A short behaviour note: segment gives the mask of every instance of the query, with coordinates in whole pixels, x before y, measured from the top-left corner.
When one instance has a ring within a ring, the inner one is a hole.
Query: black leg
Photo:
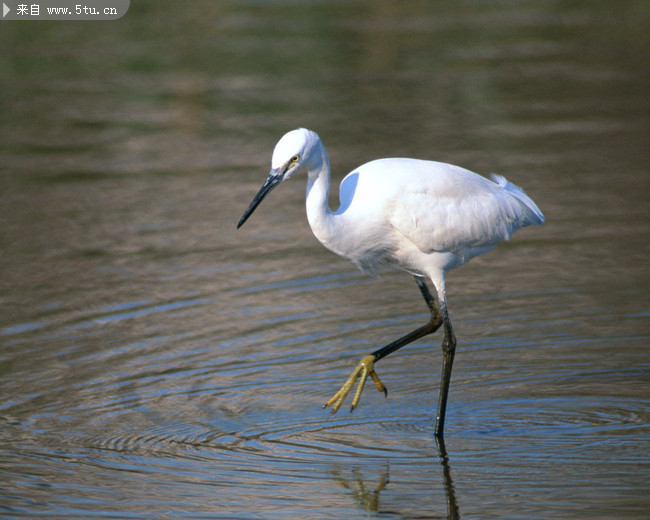
[[[386,389],[379,379],[374,370],[374,363],[402,347],[426,335],[433,333],[442,325],[444,320],[443,315],[446,311],[441,312],[435,299],[431,293],[424,278],[414,276],[415,280],[431,313],[431,317],[428,323],[421,327],[366,356],[361,360],[351,375],[341,388],[323,407],[328,407],[332,405],[332,414],[337,411],[345,398],[349,393],[358,378],[360,380],[351,405],[352,411],[358,403],[360,396],[368,376],[372,377],[378,389],[386,394]]]
[[[444,326],[445,336],[442,345],[443,360],[438,407],[438,411],[436,420],[435,433],[436,437],[440,438],[443,436],[444,424],[446,414],[447,400],[450,384],[451,377],[456,345],[456,339],[447,314],[446,309],[443,309],[444,318]]]
[[[431,323],[435,322],[436,326],[431,332],[435,331],[442,323],[445,334],[442,345],[443,360],[439,396],[437,418],[436,416],[435,436],[439,438],[443,437],[447,403],[456,346],[456,339],[448,315],[446,306],[446,302],[442,302],[442,313],[438,308],[436,302],[426,284],[425,279],[416,277],[415,279],[432,314]],[[375,355],[390,347],[392,344],[375,353]],[[384,356],[391,352],[386,353]]]
[[[433,333],[439,328],[442,323],[442,316],[434,297],[432,295],[427,286],[424,277],[413,276],[431,313],[431,317],[428,323],[406,335],[377,350],[371,354],[375,357],[374,361],[376,362],[402,347],[426,335]]]

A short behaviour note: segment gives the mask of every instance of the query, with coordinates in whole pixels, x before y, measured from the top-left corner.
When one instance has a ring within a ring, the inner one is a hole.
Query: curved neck
[[[328,204],[330,176],[330,168],[328,154],[320,142],[320,146],[315,150],[307,165],[308,175],[308,180],[306,194],[306,210],[309,223],[316,237],[322,242],[327,239],[325,233],[327,228],[328,218],[331,214]]]

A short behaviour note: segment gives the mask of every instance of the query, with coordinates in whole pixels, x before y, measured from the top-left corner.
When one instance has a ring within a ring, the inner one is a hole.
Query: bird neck
[[[328,219],[331,215],[328,203],[329,194],[330,172],[329,158],[326,151],[320,142],[320,145],[314,152],[310,161],[307,166],[308,172],[308,180],[306,194],[306,208],[308,220],[315,235],[322,243],[325,240],[328,223]]]

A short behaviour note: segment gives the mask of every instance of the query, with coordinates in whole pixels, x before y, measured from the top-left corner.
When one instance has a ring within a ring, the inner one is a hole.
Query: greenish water
[[[4,518],[646,518],[648,509],[650,390],[648,278],[649,10],[646,2],[365,2],[133,2],[127,16],[114,22],[0,22],[0,485],[0,515]],[[442,337],[423,339],[384,360],[377,369],[390,391],[386,400],[369,385],[356,412],[330,415],[321,408],[361,356],[424,323],[428,314],[409,275],[391,271],[370,279],[322,248],[311,234],[304,213],[304,175],[275,190],[239,232],[235,225],[268,172],[273,145],[286,131],[301,125],[318,131],[329,151],[335,183],[358,164],[383,156],[409,156],[455,163],[483,174],[497,172],[525,188],[547,216],[546,225],[519,231],[510,242],[448,275],[449,308],[458,340],[444,446],[437,446],[433,436]]]

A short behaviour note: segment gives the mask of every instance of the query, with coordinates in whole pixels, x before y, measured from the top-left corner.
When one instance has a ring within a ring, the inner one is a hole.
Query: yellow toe
[[[386,388],[382,383],[374,370],[375,357],[371,354],[363,358],[358,364],[348,379],[341,388],[324,406],[324,408],[332,406],[332,414],[336,413],[351,390],[358,378],[359,382],[351,404],[351,411],[357,407],[363,389],[368,376],[372,377],[379,391],[387,394]]]

